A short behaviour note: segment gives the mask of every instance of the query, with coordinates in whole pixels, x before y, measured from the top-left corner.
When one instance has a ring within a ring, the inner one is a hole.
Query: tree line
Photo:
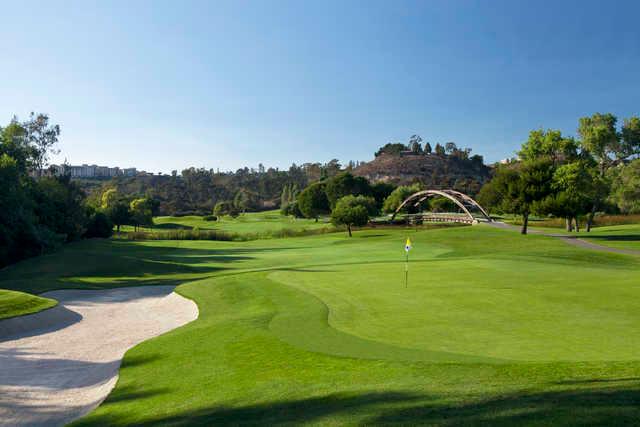
[[[55,177],[43,176],[42,171],[52,153],[56,152],[56,146],[60,133],[60,126],[50,123],[49,115],[31,113],[27,120],[21,122],[15,117],[5,126],[0,128],[0,267],[27,257],[38,255],[58,247],[62,244],[85,237],[101,237],[112,234],[107,218],[85,203],[85,195],[81,188],[67,176]]]
[[[625,118],[619,127],[617,117],[609,113],[597,113],[580,119],[578,125],[578,138],[563,136],[559,130],[532,130],[518,153],[518,158],[507,164],[498,166],[491,181],[484,185],[478,197],[481,204],[497,213],[508,213],[522,215],[522,233],[526,235],[530,214],[565,218],[567,231],[580,230],[579,218],[585,218],[585,230],[590,231],[596,211],[631,213],[640,213],[640,117]]]

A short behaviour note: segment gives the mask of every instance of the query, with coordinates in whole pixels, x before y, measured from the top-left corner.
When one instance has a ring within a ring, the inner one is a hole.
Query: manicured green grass
[[[172,230],[181,229],[188,230],[197,228],[201,230],[220,230],[237,233],[265,233],[278,231],[283,229],[298,230],[308,230],[317,229],[330,226],[327,219],[323,218],[318,221],[281,215],[278,210],[261,212],[251,212],[240,215],[236,218],[232,218],[228,216],[222,217],[216,221],[206,221],[203,217],[197,216],[187,216],[179,217],[163,216],[154,218],[154,230]],[[123,227],[122,231],[132,231],[133,227]]]
[[[186,241],[87,241],[69,245],[56,254],[29,260],[0,272],[0,286],[33,292],[62,287],[107,287],[127,285],[185,283],[176,290],[198,304],[201,316],[195,322],[137,346],[126,354],[117,388],[99,408],[76,425],[127,425],[314,424],[557,425],[634,425],[640,417],[640,258],[576,248],[556,239],[479,226],[431,230],[377,229],[357,232],[351,240],[342,233],[301,238],[236,242]],[[409,235],[413,242],[408,287],[404,287],[404,239]]]
[[[640,250],[640,224],[633,224],[631,225],[624,225],[594,228],[590,233],[580,233],[579,237],[594,243],[617,248],[625,249]]]
[[[58,303],[54,300],[47,298],[40,297],[22,292],[12,291],[0,289],[0,319],[4,319],[38,312],[54,306]]]

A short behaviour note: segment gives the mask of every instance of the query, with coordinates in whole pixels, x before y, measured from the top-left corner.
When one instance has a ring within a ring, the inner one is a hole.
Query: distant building
[[[73,178],[109,178],[121,176],[133,177],[138,175],[139,173],[136,168],[129,168],[121,169],[118,167],[112,167],[84,164],[79,166],[71,165],[51,165],[48,169],[49,173],[57,175],[69,174]]]

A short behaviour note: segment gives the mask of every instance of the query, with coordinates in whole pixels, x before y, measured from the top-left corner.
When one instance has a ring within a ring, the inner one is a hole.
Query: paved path
[[[100,404],[115,385],[121,360],[126,350],[143,341],[171,330],[196,319],[199,313],[195,303],[178,295],[168,286],[147,286],[100,291],[66,290],[50,292],[43,295],[60,301],[58,306],[36,314],[0,321],[0,426],[52,426],[63,425],[89,412]]]
[[[584,240],[583,240],[576,236],[568,236],[563,234],[551,233],[539,230],[528,229],[528,233],[541,235],[558,238],[571,245],[594,250],[614,253],[640,256],[640,251],[638,250],[616,248],[597,244]],[[487,221],[485,224],[493,227],[519,231],[521,227],[499,222],[494,222],[488,223]]]

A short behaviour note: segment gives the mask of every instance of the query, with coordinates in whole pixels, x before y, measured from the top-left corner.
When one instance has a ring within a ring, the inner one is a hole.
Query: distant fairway
[[[160,230],[182,229],[221,230],[239,233],[261,233],[277,231],[284,229],[298,230],[309,229],[315,229],[332,226],[324,218],[317,222],[314,220],[281,215],[279,211],[273,210],[274,211],[256,212],[251,212],[243,214],[236,218],[232,218],[227,216],[221,218],[217,221],[205,221],[201,216],[193,216],[175,217],[167,216],[154,218],[154,228]]]
[[[422,231],[395,229],[359,231],[351,240],[341,233],[310,237],[242,242],[178,241],[129,242],[125,241],[85,241],[69,245],[56,254],[23,262],[0,272],[0,287],[36,292],[63,287],[101,287],[185,283],[176,290],[199,304],[199,320],[128,351],[117,387],[104,404],[77,425],[310,424],[435,424],[538,425],[542,424],[633,425],[640,416],[640,257],[602,253],[570,246],[556,239],[479,226]],[[408,288],[404,288],[404,240],[409,234],[413,242]]]

